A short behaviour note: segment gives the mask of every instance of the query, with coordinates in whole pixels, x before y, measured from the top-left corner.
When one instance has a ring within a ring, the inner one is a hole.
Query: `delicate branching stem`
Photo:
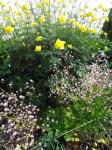
[[[85,126],[92,123],[94,120],[90,120],[92,121],[89,121],[79,126],[68,131],[63,133],[60,135],[54,138],[57,139],[58,139],[63,136],[67,134],[72,132],[73,131]]]

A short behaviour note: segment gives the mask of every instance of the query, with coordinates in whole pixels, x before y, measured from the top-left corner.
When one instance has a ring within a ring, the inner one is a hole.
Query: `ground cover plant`
[[[111,104],[112,100],[112,80],[111,59],[110,55],[112,47],[112,44],[108,37],[107,33],[101,30],[103,23],[109,21],[107,15],[110,10],[106,8],[99,2],[98,7],[90,8],[88,4],[74,0],[64,1],[66,0],[30,0],[22,2],[12,1],[8,4],[1,0],[0,1],[0,81],[0,150],[7,150],[57,150],[76,149],[87,150],[110,150],[112,147],[111,143],[112,139],[111,129],[112,123],[112,108]]]

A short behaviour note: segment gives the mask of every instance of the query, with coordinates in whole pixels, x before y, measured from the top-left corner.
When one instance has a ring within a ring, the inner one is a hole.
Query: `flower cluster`
[[[57,26],[66,27],[70,24],[74,31],[75,29],[76,31],[77,27],[79,28],[81,32],[94,33],[94,34],[98,33],[98,28],[99,30],[98,24],[101,25],[104,21],[109,21],[109,20],[106,14],[107,10],[101,3],[98,6],[98,8],[92,10],[86,4],[84,7],[85,10],[78,9],[77,12],[79,13],[72,15],[74,14],[71,15],[70,9],[75,7],[75,3],[70,3],[70,0],[68,0],[68,2],[56,0],[57,1],[53,1],[49,0],[47,1],[31,2],[30,4],[29,1],[28,1],[22,4],[18,2],[16,2],[12,5],[12,4],[8,6],[2,0],[0,3],[1,12],[0,13],[1,19],[0,23],[1,27],[2,35],[1,37],[6,40],[10,38],[15,38],[15,37],[21,41],[23,41],[23,36],[22,38],[23,33],[23,31],[25,35],[24,29],[27,29],[28,34],[30,35],[30,33],[34,33],[34,35],[40,30],[44,35],[44,31],[50,32],[50,35],[52,32],[55,36],[55,32],[53,28],[54,24]],[[57,36],[57,40],[55,44],[55,48],[63,50],[65,42],[60,40],[62,38]],[[102,15],[103,21],[100,20],[102,19],[95,17],[98,15],[94,13],[98,10],[102,11]],[[40,53],[42,49],[42,45],[35,45],[35,51]],[[42,41],[42,37],[39,37],[35,39],[38,42]],[[80,4],[80,7],[82,7],[82,4]],[[94,26],[95,27],[97,28],[95,30]],[[68,9],[68,5],[70,5],[69,7]],[[10,33],[14,32],[14,34]],[[15,7],[13,7],[14,4]],[[66,14],[65,12],[66,9]],[[77,16],[75,17],[72,16]]]
[[[54,75],[53,74],[50,80],[49,79],[50,89],[50,96],[59,97],[56,99],[58,99],[60,104],[68,104],[71,100],[75,101],[79,99],[88,100],[92,100],[94,97],[102,95],[104,90],[112,87],[111,70],[107,69],[104,65],[98,65],[98,63],[87,66],[87,69],[89,71],[78,80],[76,78],[72,73],[71,75],[69,68],[64,68],[63,71],[60,72],[59,68]]]
[[[65,41],[61,41],[60,39],[57,39],[55,43],[55,48],[62,50],[64,49]]]
[[[1,126],[0,130],[2,135],[0,138],[3,137],[0,140],[0,144],[4,145],[4,147],[9,147],[13,144],[12,150],[13,149],[18,145],[22,148],[25,149],[27,149],[33,145],[34,145],[35,141],[42,131],[42,129],[39,125],[39,109],[35,106],[30,104],[28,105],[25,104],[25,97],[22,93],[22,88],[19,92],[15,92],[18,94],[14,94],[13,92],[9,94],[5,92],[5,91],[1,89],[0,94],[0,126]],[[29,87],[29,83],[27,81],[25,88],[23,88],[27,91],[28,87],[31,91],[31,87]],[[31,93],[27,92],[27,95]],[[9,85],[12,86],[12,84]]]
[[[6,26],[6,28],[4,29],[6,33],[10,33],[14,31],[14,28],[10,26]]]

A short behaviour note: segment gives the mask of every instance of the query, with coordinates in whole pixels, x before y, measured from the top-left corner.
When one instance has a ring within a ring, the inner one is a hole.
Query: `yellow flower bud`
[[[75,138],[74,141],[76,142],[80,142],[80,139],[79,138]]]
[[[45,22],[45,18],[44,15],[40,17],[39,20],[40,24],[41,24]]]
[[[41,52],[41,46],[36,46],[35,48],[35,52]]]
[[[0,5],[3,7],[7,6],[6,5],[6,3],[2,1],[1,0]]]
[[[64,49],[65,41],[61,41],[60,39],[57,39],[55,43],[55,48],[58,49],[63,50]]]
[[[43,37],[42,39],[42,36],[37,36],[35,40],[35,41],[39,42],[42,41]]]
[[[99,3],[98,6],[101,10],[102,9],[104,8],[104,5],[101,3]]]
[[[87,30],[87,28],[83,25],[79,24],[81,25],[78,26],[79,28],[82,32],[86,32]]]
[[[36,22],[32,22],[31,25],[33,27],[34,27],[38,24]]]
[[[67,20],[66,20],[65,16],[59,16],[59,18],[58,19],[60,24],[65,24]]]
[[[68,44],[68,48],[71,49],[73,48],[72,44]]]
[[[9,26],[6,26],[4,30],[6,33],[10,33],[14,31],[14,28],[8,25]]]
[[[21,9],[22,7],[22,10],[27,11],[29,8],[29,4],[27,3],[23,5],[22,5]]]

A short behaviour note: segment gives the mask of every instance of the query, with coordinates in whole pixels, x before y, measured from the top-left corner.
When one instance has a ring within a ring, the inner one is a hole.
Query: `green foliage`
[[[55,131],[50,131],[45,133],[40,137],[39,141],[40,142],[33,147],[36,149],[41,148],[41,147],[46,149],[47,150],[51,150],[49,149],[56,150],[64,150],[64,145],[63,144],[58,141],[60,140],[55,140],[54,137],[57,136],[58,132],[59,131],[53,132]]]
[[[41,147],[47,150],[65,150],[65,143],[74,142],[73,132],[77,132],[90,135],[94,139],[100,136],[104,138],[106,133],[110,141],[110,133],[111,117],[112,85],[111,70],[104,66],[96,63],[95,57],[100,50],[106,53],[108,57],[109,67],[110,69],[112,66],[112,56],[111,52],[112,46],[112,42],[107,39],[102,39],[93,27],[94,23],[90,23],[95,19],[94,11],[87,16],[86,11],[84,15],[81,14],[76,17],[76,14],[70,14],[68,11],[68,19],[62,11],[62,17],[60,11],[63,7],[58,8],[57,2],[53,4],[44,3],[44,1],[40,1],[40,8],[33,7],[33,3],[29,3],[22,6],[16,5],[20,12],[13,12],[14,10],[9,6],[9,15],[13,17],[6,20],[7,12],[0,2],[0,8],[4,9],[0,13],[0,18],[3,18],[0,22],[0,76],[1,104],[3,108],[2,113],[3,117],[9,113],[5,112],[9,106],[13,114],[12,107],[10,107],[10,98],[7,97],[8,103],[6,101],[4,93],[14,94],[14,98],[18,99],[18,103],[20,106],[15,113],[15,122],[18,115],[23,118],[26,107],[26,118],[30,117],[30,119],[37,117],[35,111],[35,105],[32,109],[33,104],[39,106],[40,111],[37,119],[31,131],[32,140],[30,144],[24,143],[23,147],[25,146],[30,147],[34,146],[34,149],[40,149]],[[42,128],[40,129],[42,132],[37,141],[34,134],[35,128],[39,131],[37,125],[37,121]],[[43,38],[39,41],[35,39],[39,36]],[[86,27],[86,20],[91,20]],[[55,45],[57,40],[59,40],[58,46]],[[27,121],[31,126],[31,120],[27,120]],[[30,137],[30,132],[28,132],[28,136]],[[104,8],[100,8],[103,12]],[[30,115],[34,112],[34,116]],[[22,103],[19,102],[22,98]],[[6,124],[6,127],[11,127]],[[23,15],[16,15],[20,13]],[[21,110],[23,111],[21,116]],[[23,121],[24,129],[25,126]],[[28,140],[27,135],[26,138]]]

